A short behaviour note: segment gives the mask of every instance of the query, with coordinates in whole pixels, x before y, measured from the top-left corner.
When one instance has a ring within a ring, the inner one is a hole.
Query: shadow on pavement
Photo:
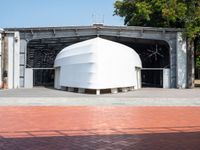
[[[0,133],[0,150],[98,150],[144,150],[200,150],[200,131],[192,132],[185,132],[169,131],[172,133],[154,133],[148,129],[144,129],[143,130],[147,133],[139,133],[143,129],[142,129],[138,130],[138,133],[125,133],[125,132],[114,133],[106,135],[106,130],[103,135],[94,130],[87,131],[83,130],[78,131],[70,131],[60,130],[38,131],[26,131],[14,132],[10,133],[8,132],[4,132]],[[130,128],[127,132],[131,130]],[[158,129],[161,130],[161,128]]]

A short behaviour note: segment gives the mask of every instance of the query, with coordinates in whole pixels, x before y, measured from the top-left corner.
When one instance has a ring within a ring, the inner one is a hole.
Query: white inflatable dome
[[[117,88],[130,87],[139,88],[141,83],[140,79],[140,75],[141,61],[138,54],[131,48],[121,44],[111,41],[97,37],[93,39],[88,40],[74,44],[63,49],[57,56],[54,63],[55,71],[55,88],[60,89],[63,87],[68,87],[88,89],[108,89]]]

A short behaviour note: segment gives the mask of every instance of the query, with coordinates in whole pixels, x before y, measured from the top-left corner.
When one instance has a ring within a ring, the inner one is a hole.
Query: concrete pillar
[[[74,88],[70,87],[68,87],[68,91],[71,92],[75,91],[74,90]]]
[[[13,82],[14,80],[14,75],[13,77],[14,71],[14,55],[13,51],[14,53],[14,49],[13,42],[14,44],[14,39],[12,34],[7,34],[8,40],[7,39],[8,45],[7,49],[8,53],[8,89],[12,89],[14,86]]]
[[[78,91],[78,93],[85,93],[85,89],[81,88],[79,88]]]
[[[25,87],[25,73],[26,63],[26,59],[27,45],[28,42],[27,41],[23,39],[23,41],[21,38],[20,43],[20,87]]]
[[[8,76],[8,72],[7,74],[8,70],[8,37],[5,36],[5,32],[4,34],[4,38],[2,42],[2,74],[3,88],[8,88],[8,82],[7,84]]]
[[[13,66],[13,70],[14,74],[13,73],[14,77],[13,88],[19,88],[20,86],[20,37],[19,32],[15,32],[14,35],[14,46],[13,57],[14,55],[13,60],[13,64],[14,62]]]
[[[60,82],[60,67],[56,67],[58,68],[55,68],[55,75],[54,84],[54,88],[59,89],[61,89]]]
[[[134,86],[133,86],[129,88],[130,91],[134,91]]]
[[[20,37],[19,36],[19,32],[5,32],[5,35],[3,43],[3,70],[2,75],[3,73],[3,78],[4,88],[12,89],[13,88],[18,88],[19,86],[19,59],[20,61],[19,52],[19,41]]]
[[[122,88],[122,92],[128,92],[128,88]]]
[[[174,38],[169,38],[171,39],[167,41],[169,45],[170,59],[170,85],[171,87],[169,88],[177,88],[177,40],[172,39]]]
[[[98,90],[100,89],[96,90],[96,95],[100,95],[100,90]]]
[[[66,91],[67,88],[65,86],[61,86],[61,90]]]
[[[26,68],[25,71],[25,83],[24,88],[33,88],[33,69],[31,68]]]
[[[194,43],[189,41],[188,39],[187,44],[187,87],[189,88],[193,88],[194,86],[195,72],[194,57]]]
[[[135,68],[136,76],[136,80],[137,86],[136,84],[135,89],[140,89],[141,87],[142,82],[141,79],[141,68]]]
[[[177,88],[186,88],[187,84],[187,59],[186,48],[187,50],[186,45],[186,40],[183,39],[182,34],[183,33],[179,32],[177,34],[177,42],[176,46],[177,52],[177,58],[176,56],[177,62],[176,61],[177,65],[177,75],[176,73],[177,79]]]
[[[170,88],[170,69],[166,68],[164,69],[163,70],[163,88]]]
[[[111,93],[115,94],[118,93],[118,89],[117,88],[113,88],[112,90],[111,88]]]

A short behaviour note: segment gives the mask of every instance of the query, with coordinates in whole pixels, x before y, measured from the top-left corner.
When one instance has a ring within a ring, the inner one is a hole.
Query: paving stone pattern
[[[125,106],[111,107],[96,107],[92,106],[86,107],[32,107],[0,107],[0,150],[200,150],[200,107],[129,107]]]

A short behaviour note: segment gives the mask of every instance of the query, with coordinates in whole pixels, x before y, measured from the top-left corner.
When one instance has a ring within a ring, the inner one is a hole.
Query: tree
[[[196,49],[196,57],[195,55],[196,60],[196,64],[195,66],[200,69],[200,0],[117,0],[114,5],[115,10],[114,11],[114,15],[117,15],[124,18],[124,24],[130,26],[130,25],[137,26],[142,26],[161,27],[184,28],[184,36],[187,38],[189,49],[191,49],[191,45],[195,45]]]
[[[117,0],[114,5],[115,9],[114,14],[124,18],[124,24],[130,26],[128,25],[139,26],[164,27],[181,28],[185,28],[185,32],[187,37],[194,40],[196,37],[200,36],[200,1],[198,0]]]

